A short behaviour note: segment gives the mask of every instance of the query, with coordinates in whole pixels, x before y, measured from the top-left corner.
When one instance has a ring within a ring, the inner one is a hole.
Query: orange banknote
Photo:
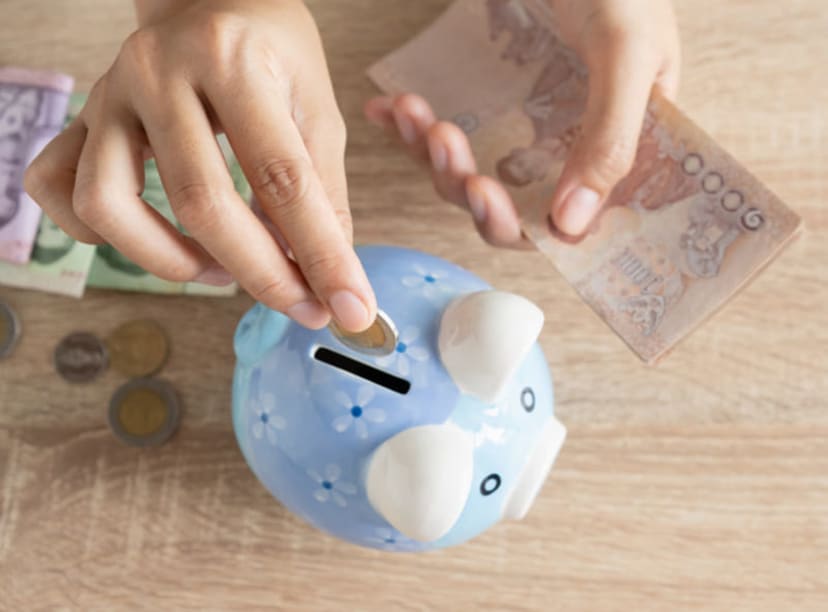
[[[800,218],[670,102],[655,94],[649,103],[632,170],[611,194],[605,208],[586,233],[577,240],[563,239],[550,228],[547,207],[569,151],[578,137],[586,99],[588,74],[576,54],[560,42],[552,13],[542,0],[457,0],[432,26],[370,68],[369,75],[385,93],[415,92],[427,98],[440,118],[454,121],[468,136],[481,173],[496,177],[506,186],[519,210],[525,233],[605,322],[647,363],[653,363],[721,306],[774,257],[801,228]]]

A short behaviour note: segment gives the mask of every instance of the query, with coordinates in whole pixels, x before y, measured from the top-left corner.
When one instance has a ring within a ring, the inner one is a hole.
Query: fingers
[[[521,231],[519,219],[510,196],[497,181],[477,174],[477,168],[467,136],[453,123],[437,120],[427,102],[419,96],[410,93],[395,97],[383,96],[371,99],[365,105],[364,112],[368,119],[402,141],[407,151],[415,160],[428,163],[435,190],[445,200],[469,210],[481,237],[494,246],[519,249],[534,248]]]
[[[207,117],[195,92],[184,83],[168,92],[167,104],[163,107],[153,104],[137,107],[156,158],[160,175],[172,209],[177,219],[200,244],[227,269],[252,296],[269,307],[285,313],[308,327],[322,327],[329,321],[326,311],[317,303],[298,270],[287,258],[264,227],[236,192]]]
[[[476,210],[475,221],[479,233],[488,243],[494,246],[514,249],[527,250],[534,248],[532,244],[523,234],[515,207],[509,195],[499,182],[491,178],[483,176],[470,176],[466,182],[465,187],[472,210]]]
[[[474,159],[466,136],[456,125],[446,122],[439,122],[432,125],[425,134],[425,139],[432,168],[432,181],[437,192],[444,200],[454,203],[464,208],[470,208],[469,202],[466,196],[465,182],[467,178],[477,172],[476,164]],[[479,207],[471,208],[472,214],[477,222],[480,211]]]
[[[334,208],[289,110],[277,92],[269,92],[266,85],[254,89],[244,82],[237,86],[238,95],[231,100],[220,92],[207,92],[263,211],[271,219],[289,244],[304,277],[321,303],[328,307],[338,322],[346,329],[356,331],[366,329],[376,317],[376,299],[361,265],[343,230]],[[336,143],[336,157],[340,155],[342,144]],[[315,152],[319,151],[319,144],[314,144]],[[339,206],[346,205],[343,197]]]
[[[589,51],[585,59],[590,70],[589,91],[583,121],[583,133],[567,161],[553,197],[552,218],[557,229],[569,235],[580,235],[585,231],[614,187],[629,171],[633,163],[644,115],[657,69],[656,59],[628,41],[610,39],[603,47]]]
[[[347,134],[344,121],[335,103],[320,103],[321,100],[334,100],[331,95],[321,96],[310,95],[301,103],[302,109],[308,109],[308,115],[296,123],[303,142],[347,242],[353,244],[353,226],[348,197],[347,179],[345,169],[345,153]]]
[[[190,238],[182,236],[166,219],[139,198],[143,185],[143,138],[138,129],[121,118],[109,117],[100,119],[94,128],[90,129],[79,162],[73,194],[74,212],[83,223],[97,234],[103,236],[119,251],[152,274],[174,281],[189,281],[206,274],[205,279],[215,284],[227,283],[232,279],[221,276],[214,261]]]
[[[404,94],[396,97],[383,96],[372,99],[367,102],[364,109],[367,118],[375,124],[383,128],[391,135],[399,139],[410,156],[418,162],[429,163],[430,159],[426,137],[427,130],[436,122],[436,118],[430,106],[422,97],[412,94]]]
[[[50,142],[30,165],[24,174],[24,188],[50,218],[68,234],[81,242],[97,244],[105,241],[76,216],[72,206],[72,199],[78,163],[87,135],[87,129],[82,120],[76,119],[70,126]]]

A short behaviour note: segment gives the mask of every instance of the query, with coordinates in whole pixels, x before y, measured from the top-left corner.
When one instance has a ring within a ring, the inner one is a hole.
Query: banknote
[[[61,129],[66,114],[69,94],[73,86],[73,78],[59,73],[0,66],[0,259],[18,264],[26,263],[30,256],[41,215],[41,210],[22,188],[24,170],[40,151]]]
[[[78,242],[58,227],[46,214],[42,214],[29,262],[25,264],[13,264],[0,261],[0,285],[10,286],[66,295],[74,297],[82,297],[86,285],[86,281],[95,251],[95,246]],[[64,125],[68,125],[77,115],[84,103],[85,96],[75,93],[70,96]]]
[[[547,208],[568,153],[579,136],[589,76],[576,54],[561,43],[553,15],[543,0],[457,0],[432,26],[370,68],[369,75],[380,88],[389,93],[417,92],[429,100],[439,117],[455,122],[468,136],[482,173],[497,177],[509,191],[518,208],[524,231],[597,314],[647,363],[653,363],[733,296],[743,285],[776,256],[801,227],[800,218],[668,100],[654,93],[648,106],[632,170],[613,191],[603,211],[582,238],[564,238],[549,224]]]
[[[147,272],[110,245],[102,245],[97,247],[88,278],[88,286],[142,292],[169,294],[181,294],[215,296],[231,296],[236,294],[238,289],[235,283],[223,287],[219,287],[193,282],[174,282],[161,279]],[[183,228],[175,218],[163,187],[155,160],[151,159],[145,162],[145,187],[141,197],[183,233]],[[250,202],[252,192],[226,138],[223,134],[218,136],[218,143],[223,153],[236,190],[246,202]]]

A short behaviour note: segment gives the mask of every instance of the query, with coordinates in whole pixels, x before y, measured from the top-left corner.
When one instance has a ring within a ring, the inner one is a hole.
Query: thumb
[[[552,205],[552,218],[556,228],[568,235],[580,235],[586,230],[615,186],[631,169],[635,156],[639,137],[656,70],[656,61],[648,62],[648,53],[636,51],[633,45],[623,42],[613,44],[603,43],[586,54],[585,59],[590,74],[586,109],[582,121],[582,134],[569,156],[557,186]]]

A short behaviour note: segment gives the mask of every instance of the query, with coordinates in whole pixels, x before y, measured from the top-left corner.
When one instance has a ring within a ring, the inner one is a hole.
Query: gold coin
[[[398,334],[396,329],[388,316],[379,310],[377,317],[372,325],[362,332],[354,333],[343,330],[334,320],[329,325],[330,332],[347,346],[358,352],[375,355],[386,355],[392,353],[397,346]]]
[[[122,374],[132,377],[141,377],[148,376],[159,371],[167,359],[169,348],[167,337],[162,328],[155,322],[151,320],[134,320],[119,326],[107,339],[111,366]]]
[[[134,436],[147,436],[160,430],[167,418],[167,410],[163,400],[159,394],[153,390],[144,388],[140,388],[131,390],[124,395],[118,408],[118,419],[125,432]]]
[[[177,430],[180,417],[180,411],[177,395],[173,387],[164,380],[140,378],[127,382],[117,390],[110,401],[108,416],[109,425],[115,435],[126,444],[143,447],[160,446]]]

